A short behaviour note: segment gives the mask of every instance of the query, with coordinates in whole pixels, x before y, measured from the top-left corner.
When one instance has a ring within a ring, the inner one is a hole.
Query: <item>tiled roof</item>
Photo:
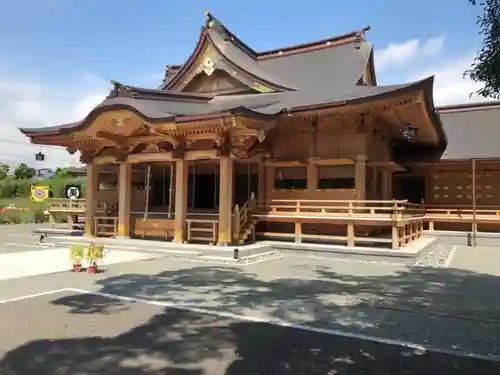
[[[311,106],[328,105],[337,103],[346,104],[365,99],[372,99],[402,90],[419,86],[432,85],[432,77],[424,80],[408,84],[384,86],[353,86],[350,90],[344,91],[331,90],[325,87],[317,89],[260,94],[220,96],[212,98],[180,93],[172,93],[161,90],[149,90],[127,86],[123,86],[118,96],[108,98],[90,112],[88,116],[80,122],[44,128],[24,128],[20,129],[24,134],[34,133],[66,131],[76,130],[105,110],[118,109],[129,109],[148,120],[153,121],[163,121],[182,122],[188,117],[215,114],[227,111],[237,114],[241,113],[258,116],[273,116],[278,115],[284,111],[291,111]]]
[[[422,88],[426,93],[426,100],[432,101],[433,77],[418,82],[388,86],[363,86],[358,83],[372,63],[372,45],[365,40],[363,30],[319,42],[262,53],[256,52],[242,42],[209,13],[206,26],[202,31],[198,45],[188,61],[182,66],[176,66],[174,77],[155,90],[126,86],[116,83],[111,95],[92,111],[81,122],[48,128],[19,129],[27,135],[56,132],[69,132],[83,128],[102,112],[114,109],[129,109],[151,122],[167,121],[180,123],[192,120],[193,116],[199,118],[220,115],[224,113],[241,114],[252,116],[276,116],[285,111],[290,112],[312,107],[349,104],[383,97],[403,90]],[[276,92],[239,95],[216,96],[204,94],[177,92],[168,89],[192,68],[194,62],[203,49],[203,43],[211,43],[212,48],[219,54],[226,68],[229,64],[250,76],[258,82],[268,83]],[[441,131],[440,119],[436,119],[436,128]],[[434,109],[432,103],[428,103],[432,113]]]
[[[441,159],[448,160],[457,160],[477,158],[500,158],[500,148],[499,144],[500,136],[500,101],[483,103],[465,104],[437,108],[446,134],[448,138],[448,145]]]

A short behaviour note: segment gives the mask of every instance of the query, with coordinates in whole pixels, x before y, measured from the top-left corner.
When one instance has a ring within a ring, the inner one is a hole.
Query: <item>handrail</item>
[[[242,229],[246,226],[249,221],[250,221],[252,212],[256,206],[256,202],[255,195],[252,191],[250,198],[240,207],[237,205],[235,205],[233,217],[233,240],[238,240],[241,234]]]
[[[48,198],[45,202],[49,204],[49,210],[52,209],[86,209],[86,199],[79,199],[59,198]]]
[[[329,216],[364,217],[382,217],[387,219],[398,220],[414,217],[422,217],[426,214],[422,205],[411,203],[405,200],[378,201],[362,200],[358,201],[352,200],[287,200],[279,199],[260,203],[258,207],[261,214],[278,215],[282,215],[291,214],[295,215],[300,214]]]

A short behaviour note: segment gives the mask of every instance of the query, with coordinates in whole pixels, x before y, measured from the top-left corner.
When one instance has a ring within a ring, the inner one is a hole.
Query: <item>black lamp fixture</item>
[[[413,140],[416,136],[419,129],[413,126],[409,123],[407,123],[407,125],[401,129],[401,131],[402,135],[405,140],[409,141]]]
[[[35,160],[38,161],[45,161],[45,154],[41,153],[43,152],[39,152],[34,155],[35,156]]]

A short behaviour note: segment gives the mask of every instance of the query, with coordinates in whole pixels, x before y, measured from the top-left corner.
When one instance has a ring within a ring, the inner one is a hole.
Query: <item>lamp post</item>
[[[405,140],[409,141],[413,140],[416,136],[419,129],[413,126],[409,123],[406,126],[401,129],[402,136]]]
[[[39,152],[35,154],[34,153],[35,161],[39,161],[41,162],[45,161],[45,154],[41,153],[43,152]]]

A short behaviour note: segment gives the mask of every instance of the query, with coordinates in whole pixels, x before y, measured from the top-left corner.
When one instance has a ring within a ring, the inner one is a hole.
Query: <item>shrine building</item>
[[[43,128],[20,129],[34,144],[62,146],[72,153],[79,151],[87,170],[86,200],[82,204],[86,215],[85,230],[87,235],[156,238],[177,242],[202,242],[225,245],[270,239],[287,241],[378,245],[397,249],[419,239],[423,229],[443,228],[496,230],[495,218],[485,213],[488,207],[500,206],[500,150],[497,146],[500,106],[498,102],[436,108],[433,99],[433,77],[397,85],[377,85],[373,47],[366,39],[366,28],[324,40],[259,52],[247,45],[208,11],[205,23],[193,52],[182,65],[168,65],[163,82],[155,89],[135,87],[115,81],[107,98],[79,122]]]

